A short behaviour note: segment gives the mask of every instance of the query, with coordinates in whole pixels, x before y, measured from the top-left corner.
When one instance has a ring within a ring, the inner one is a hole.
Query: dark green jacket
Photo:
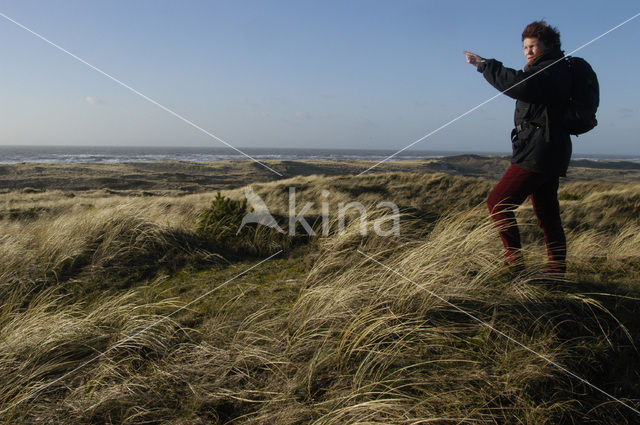
[[[562,117],[568,105],[571,78],[568,66],[564,60],[560,60],[564,53],[559,49],[545,52],[533,62],[525,72],[504,67],[501,62],[491,59],[479,64],[477,69],[491,85],[516,100],[514,119],[515,128],[512,132],[512,163],[530,171],[557,176],[565,176],[570,160],[572,148],[569,132],[562,126]]]

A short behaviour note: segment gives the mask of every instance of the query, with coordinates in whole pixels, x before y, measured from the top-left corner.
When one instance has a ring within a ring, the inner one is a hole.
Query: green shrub
[[[200,213],[198,227],[198,233],[210,242],[210,249],[228,258],[244,258],[249,255],[263,256],[273,254],[279,250],[289,248],[296,244],[308,242],[309,237],[292,237],[285,233],[280,233],[271,227],[249,222],[239,231],[244,216],[254,210],[247,205],[247,200],[233,200],[222,195],[218,192],[211,205]],[[282,216],[275,219],[282,221]]]
[[[217,240],[225,239],[230,236],[235,236],[241,224],[243,216],[249,212],[247,204],[247,200],[234,200],[224,196],[219,191],[209,207],[201,212],[199,217],[198,232],[205,236]]]

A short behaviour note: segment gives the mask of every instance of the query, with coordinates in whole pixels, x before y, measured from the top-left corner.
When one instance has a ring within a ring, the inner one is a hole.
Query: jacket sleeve
[[[528,71],[515,70],[511,68],[504,67],[502,63],[494,59],[488,59],[480,64],[477,69],[491,85],[511,98],[529,103],[540,104],[547,104],[554,103],[556,100],[557,89],[555,91],[556,83],[551,73],[548,68],[541,71],[539,67],[531,67]]]

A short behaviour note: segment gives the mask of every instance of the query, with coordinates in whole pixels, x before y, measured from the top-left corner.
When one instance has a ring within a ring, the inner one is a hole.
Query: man
[[[511,165],[490,195],[487,202],[490,213],[497,226],[505,248],[506,263],[517,271],[523,267],[520,235],[513,210],[530,196],[538,222],[544,234],[548,256],[547,269],[549,273],[563,275],[566,270],[566,241],[561,221],[557,193],[560,175],[565,177],[571,155],[571,143],[569,134],[562,124],[562,117],[568,106],[571,76],[569,69],[563,58],[559,32],[544,21],[537,21],[528,25],[522,34],[524,53],[527,63],[523,71],[506,68],[497,60],[483,58],[473,53],[464,51],[467,62],[476,67],[490,84],[516,100],[514,120],[515,126],[511,133],[512,151]]]

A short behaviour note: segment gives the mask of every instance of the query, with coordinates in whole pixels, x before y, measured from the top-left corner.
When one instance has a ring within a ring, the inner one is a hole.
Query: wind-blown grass
[[[501,245],[482,202],[491,184],[480,179],[395,174],[336,179],[313,176],[253,186],[267,204],[285,205],[288,185],[297,184],[300,203],[316,201],[328,187],[332,203],[358,199],[369,207],[386,195],[403,209],[401,235],[381,238],[372,230],[374,211],[362,236],[359,219],[350,221],[344,233],[316,239],[284,258],[276,260],[134,338],[16,406],[19,401],[212,288],[255,264],[214,250],[196,232],[198,213],[210,203],[211,196],[121,199],[48,200],[47,209],[36,216],[4,217],[0,234],[2,304],[0,310],[0,408],[3,423],[167,423],[322,424],[361,423],[398,424],[431,423],[483,424],[634,423],[639,418],[630,410],[571,377],[537,355],[499,334],[496,329],[634,406],[640,401],[637,309],[639,300],[640,254],[637,216],[624,203],[634,204],[638,187],[566,185],[566,191],[580,195],[561,202],[568,228],[569,274],[565,280],[549,280],[544,274],[544,249],[529,206],[518,210],[527,246],[527,270],[515,276],[501,266]],[[483,321],[483,325],[455,308],[452,304]],[[242,191],[228,191],[225,195],[240,199]],[[615,198],[614,215],[604,211]],[[23,200],[20,209],[38,205]],[[362,255],[368,254],[397,273]],[[41,200],[45,194],[30,194]]]

